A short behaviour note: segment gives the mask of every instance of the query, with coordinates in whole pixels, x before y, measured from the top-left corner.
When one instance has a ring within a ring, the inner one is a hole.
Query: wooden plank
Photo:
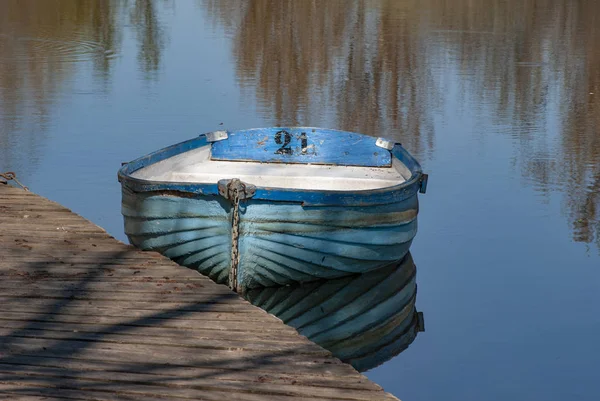
[[[21,251],[16,252],[4,252],[2,256],[6,257],[10,256],[11,262],[7,264],[5,258],[3,262],[10,266],[14,263],[33,263],[46,264],[59,263],[68,264],[104,266],[117,265],[149,265],[153,263],[151,254],[145,260],[143,257],[137,258],[121,258],[117,252],[112,256],[98,257],[94,258],[87,255],[77,254],[72,253],[58,256],[45,252],[39,252],[29,255]],[[171,269],[177,268],[178,266],[171,265]],[[159,262],[153,262],[156,264]]]
[[[237,400],[261,400],[265,396],[260,394],[250,394],[221,391],[211,391],[201,388],[197,389],[189,387],[183,388],[172,387],[162,388],[158,386],[146,385],[135,383],[125,383],[117,379],[113,381],[100,381],[77,379],[48,374],[27,373],[11,373],[7,380],[0,382],[0,384],[13,385],[9,389],[16,394],[37,395],[44,395],[58,399],[62,399],[62,393],[73,394],[79,399],[90,400],[137,400],[141,399],[162,400],[204,400],[208,401]],[[284,397],[280,399],[293,401],[310,400],[310,398]],[[27,387],[16,390],[14,386],[18,382],[27,382]],[[111,390],[117,386],[119,390]]]
[[[29,280],[25,283],[28,290],[39,291],[74,291],[78,290],[93,291],[99,293],[105,292],[116,293],[143,294],[155,294],[157,290],[162,291],[168,290],[179,293],[182,297],[191,296],[198,294],[231,294],[231,291],[225,286],[218,287],[210,286],[206,286],[207,282],[201,281],[199,284],[199,279],[191,280],[176,277],[174,278],[150,277],[146,279],[134,277],[135,279],[128,282],[119,281],[111,282],[89,282],[84,280],[78,279],[65,280],[55,279],[51,281],[47,279]],[[23,285],[23,280],[5,280],[0,282],[0,292],[9,291],[14,288],[19,283]]]
[[[242,325],[239,321],[191,319],[188,318],[189,312],[181,312],[182,317],[177,319],[170,318],[150,317],[142,317],[130,319],[105,315],[97,316],[86,316],[48,313],[40,314],[33,313],[29,314],[25,314],[21,312],[11,312],[0,310],[0,321],[5,320],[23,320],[59,324],[66,323],[89,324],[99,324],[112,326],[137,327],[145,327],[149,326],[154,327],[183,328],[192,329],[200,325],[203,329],[220,330],[225,330],[239,332],[255,331],[260,332],[268,332],[272,331],[276,332],[291,333],[296,332],[293,328],[283,325],[275,318],[271,318],[267,315],[261,325]]]
[[[200,349],[194,350],[184,347],[153,346],[137,344],[123,344],[88,341],[66,340],[54,340],[30,338],[9,338],[5,339],[3,347],[4,352],[14,355],[10,359],[5,356],[3,360],[18,360],[18,354],[35,355],[49,357],[60,357],[66,355],[83,355],[87,358],[97,359],[115,362],[124,361],[134,364],[145,364],[149,358],[156,363],[184,365],[191,367],[198,367],[218,369],[242,369],[255,372],[285,373],[285,372],[340,375],[357,375],[356,370],[332,357],[298,354],[286,351],[269,351],[223,350],[211,349],[204,351]]]
[[[43,232],[34,232],[33,230],[25,229],[22,226],[10,229],[3,227],[3,229],[0,233],[0,238],[12,240],[21,236],[26,236],[29,240],[36,239],[44,240],[45,239],[76,238],[101,239],[109,238],[113,240],[115,239],[107,234],[108,233],[97,231],[83,233],[69,232],[62,230],[50,230]],[[125,246],[125,244],[118,243],[122,246]]]
[[[31,210],[15,211],[8,211],[4,210],[0,215],[0,222],[4,222],[14,224],[17,222],[27,220],[28,224],[52,225],[56,222],[65,222],[91,229],[96,229],[92,227],[82,222],[79,216],[62,211],[52,212],[47,211],[41,212],[32,212]]]
[[[182,336],[182,331],[170,330],[173,335],[149,335],[146,331],[120,332],[115,333],[113,328],[101,328],[96,331],[81,329],[78,325],[70,325],[74,330],[69,331],[45,329],[40,330],[27,328],[27,326],[19,328],[8,328],[0,327],[0,335],[6,340],[12,338],[29,338],[68,341],[92,341],[100,343],[130,344],[134,345],[173,346],[196,349],[224,350],[255,351],[293,352],[297,354],[305,354],[319,356],[326,356],[331,353],[322,349],[315,348],[308,340],[304,342],[298,342],[287,341],[275,341],[275,335],[271,341],[245,340],[249,335],[235,337],[234,335],[224,336],[219,333],[204,331],[209,335],[197,336],[195,330],[188,336]]]
[[[274,317],[250,304],[224,286],[216,284],[193,270],[180,267],[157,253],[145,252],[119,242],[101,229],[57,204],[30,193],[0,184],[0,357],[0,399],[37,401],[42,399],[113,400],[205,399],[210,400],[395,400],[378,386]]]
[[[5,245],[17,244],[33,246],[44,246],[51,249],[53,246],[68,247],[74,247],[83,245],[88,246],[101,246],[103,250],[114,249],[122,250],[127,248],[134,250],[133,246],[127,246],[119,243],[115,244],[115,239],[111,237],[103,235],[94,235],[88,236],[80,234],[71,234],[71,236],[63,236],[63,237],[55,235],[50,236],[33,238],[29,234],[27,239],[22,239],[17,236],[0,236],[0,244]],[[150,252],[143,252],[146,254]]]
[[[161,310],[152,310],[98,307],[94,305],[78,305],[74,306],[69,303],[60,305],[60,310],[55,314],[78,316],[95,316],[99,315],[129,319],[135,319],[151,317],[160,314],[162,319],[183,318],[182,314],[187,313],[186,320],[201,320],[232,321],[244,323],[259,322],[264,322],[266,312],[262,311],[243,312],[221,313],[223,312],[202,311],[202,313],[197,313],[197,308],[192,312],[189,311],[188,304],[181,308],[177,308]],[[44,308],[34,306],[27,304],[20,303],[18,304],[4,304],[0,306],[0,311],[8,311],[12,313],[20,313],[26,318],[28,314],[53,314],[47,308],[52,308],[52,304],[46,303]]]
[[[131,282],[160,281],[167,277],[183,283],[192,283],[199,288],[204,288],[207,278],[198,274],[198,277],[180,277],[178,272],[173,273],[173,266],[162,272],[158,269],[145,267],[127,267],[113,268],[102,266],[95,268],[83,268],[79,265],[72,266],[64,264],[53,264],[49,265],[44,268],[31,268],[27,265],[18,270],[15,267],[3,268],[0,263],[0,281],[7,282],[17,277],[21,280],[39,280],[59,282],[64,281],[82,281],[93,277],[104,282],[121,282],[124,280]]]
[[[0,375],[7,374],[10,381],[10,376],[24,374],[37,378],[57,378],[71,380],[80,380],[88,382],[91,388],[109,382],[116,382],[125,384],[127,389],[133,387],[137,389],[148,388],[147,394],[153,394],[174,397],[188,397],[200,391],[205,392],[231,392],[233,397],[237,396],[244,400],[254,396],[274,395],[282,397],[303,397],[335,399],[343,399],[360,401],[365,400],[370,401],[373,392],[359,389],[328,388],[311,386],[301,386],[286,384],[274,384],[258,379],[253,382],[251,386],[244,382],[228,381],[221,381],[217,383],[213,379],[201,377],[171,377],[167,380],[159,380],[146,374],[134,372],[121,372],[117,375],[104,371],[74,371],[66,372],[61,368],[20,365],[16,372],[8,370],[6,366],[0,365]],[[136,385],[144,382],[149,384],[143,387]]]
[[[74,378],[61,376],[47,372],[40,373],[36,372],[12,373],[7,380],[0,383],[10,385],[18,381],[27,382],[27,388],[20,390],[17,394],[37,395],[42,394],[54,397],[66,391],[72,391],[79,399],[99,400],[110,400],[157,399],[221,401],[225,400],[236,401],[261,401],[267,399],[273,399],[295,401],[324,400],[354,401],[361,400],[354,397],[329,397],[320,395],[316,396],[298,396],[282,394],[275,392],[263,393],[250,390],[257,387],[246,386],[245,391],[236,390],[232,391],[225,389],[221,391],[204,387],[182,387],[175,385],[140,384],[135,382],[127,382],[115,377],[115,380],[94,380]],[[119,391],[112,391],[106,389],[118,385]]]
[[[7,400],[30,401],[42,401],[40,400],[47,401],[51,399],[46,395],[38,395],[13,392],[15,391],[19,391],[18,389],[2,390],[3,386],[4,385],[0,384],[0,400]],[[82,401],[86,399],[78,397],[74,398],[68,397],[63,397],[63,399],[70,400],[77,400]]]
[[[52,307],[56,301],[61,302],[61,308],[74,307],[92,307],[104,310],[129,310],[127,309],[139,310],[162,311],[172,309],[184,309],[190,312],[207,312],[230,313],[267,313],[261,310],[242,300],[238,302],[214,303],[182,302],[181,296],[172,302],[162,301],[158,302],[142,300],[121,300],[110,298],[104,299],[99,303],[91,302],[88,300],[80,300],[64,297],[58,297],[54,298],[37,296],[33,297],[10,297],[0,294],[0,305],[6,305],[7,309],[12,304],[18,304],[22,303],[35,308],[45,308]]]
[[[58,278],[51,280],[52,276],[49,272],[52,268],[45,264],[41,265],[38,271],[34,265],[21,272],[15,272],[16,266],[6,270],[6,283],[0,282],[0,289],[4,289],[2,296],[12,296],[16,293],[32,292],[38,290],[46,290],[45,294],[55,296],[64,293],[92,294],[92,290],[98,295],[107,292],[118,294],[123,292],[131,294],[135,293],[152,295],[173,294],[179,293],[182,299],[190,301],[197,296],[204,297],[210,295],[215,297],[220,296],[224,298],[235,298],[235,294],[223,285],[211,285],[206,281],[192,277],[188,279],[175,275],[167,271],[161,271],[159,275],[147,277],[148,271],[127,276],[123,274],[123,280],[130,278],[128,283],[119,282],[115,284],[114,292],[110,288],[110,283],[101,281],[103,274],[113,274],[108,271],[93,272],[83,277],[73,277],[63,280]],[[64,264],[65,267],[70,267],[70,264]],[[117,295],[117,299],[121,296]]]
[[[5,297],[19,298],[50,299],[65,301],[79,300],[84,301],[100,302],[121,301],[129,302],[132,298],[129,294],[110,296],[110,294],[98,294],[81,291],[64,291],[59,294],[41,294],[21,289],[13,289],[9,291],[4,291],[1,295]],[[237,299],[235,294],[227,296],[219,296],[207,294],[194,294],[190,301],[207,304],[243,304],[242,300]],[[182,297],[178,294],[174,294],[170,291],[160,291],[152,296],[148,296],[138,300],[143,300],[149,302],[155,301],[163,303],[170,302],[178,303]]]
[[[123,331],[115,332],[114,327],[109,325],[93,324],[85,325],[74,323],[49,324],[45,322],[38,322],[27,320],[2,320],[0,323],[0,328],[5,329],[11,329],[12,332],[19,333],[23,330],[36,330],[40,336],[42,331],[61,331],[73,333],[77,332],[84,333],[96,333],[130,335],[138,336],[141,335],[153,337],[176,338],[186,337],[186,339],[211,339],[216,337],[220,340],[230,340],[234,342],[238,342],[250,337],[257,343],[271,343],[276,342],[284,344],[292,343],[295,344],[312,344],[309,340],[304,337],[299,337],[296,333],[266,332],[246,331],[248,332],[232,331],[216,331],[197,327],[192,330],[181,328],[156,327],[130,328],[122,327]],[[32,332],[33,335],[37,334]]]
[[[111,267],[104,265],[93,267],[77,265],[71,266],[70,264],[58,263],[54,263],[38,268],[32,267],[27,263],[17,264],[18,270],[14,264],[4,264],[0,263],[0,277],[2,277],[7,281],[12,279],[23,280],[35,280],[60,282],[69,281],[84,281],[86,277],[92,276],[95,277],[102,276],[102,282],[113,280],[126,280],[130,282],[144,282],[153,281],[157,282],[165,280],[176,282],[194,283],[198,287],[203,287],[208,283],[208,279],[198,273],[189,277],[186,271],[184,277],[176,270],[180,267],[166,266],[162,269],[158,266],[115,266]],[[182,271],[189,269],[181,267]],[[194,274],[197,271],[192,270]]]
[[[306,373],[300,374],[292,372],[273,374],[231,369],[218,369],[186,366],[182,365],[157,363],[150,360],[143,365],[143,369],[136,370],[132,369],[134,365],[128,361],[115,362],[111,361],[79,358],[75,356],[50,357],[35,355],[18,354],[18,359],[7,361],[0,361],[1,365],[12,366],[25,365],[51,367],[74,371],[90,371],[98,370],[118,373],[133,372],[167,379],[172,377],[185,378],[198,378],[209,377],[214,380],[223,381],[248,382],[265,382],[279,384],[306,385],[318,387],[325,387],[349,389],[381,390],[381,387],[370,381],[365,376],[335,376]]]
[[[125,262],[119,262],[120,259],[127,261],[131,264],[134,263],[152,263],[157,264],[162,261],[165,266],[174,266],[169,261],[156,252],[135,251],[125,248],[105,249],[103,253],[94,255],[93,252],[84,251],[81,249],[71,249],[67,246],[60,252],[52,248],[35,247],[36,252],[25,252],[34,250],[34,247],[30,245],[21,238],[17,238],[9,249],[4,250],[3,254],[10,255],[16,259],[20,256],[31,259],[40,258],[46,255],[52,255],[56,257],[60,257],[64,255],[71,258],[75,257],[83,263],[88,263],[98,259],[105,263],[104,261],[111,258],[115,259],[115,264],[122,264]],[[90,244],[90,249],[95,250],[97,249]]]
[[[92,316],[102,315],[106,317],[134,320],[154,318],[158,315],[160,319],[170,319],[177,318],[192,321],[196,320],[207,321],[224,321],[241,323],[251,325],[251,323],[264,322],[265,318],[264,314],[254,313],[230,313],[208,312],[205,311],[200,314],[196,312],[188,312],[187,308],[164,310],[165,311],[125,309],[124,310],[89,307],[76,307],[76,308],[60,304],[60,310],[55,313],[46,309],[35,309],[33,310],[26,305],[12,305],[7,306],[3,305],[0,308],[0,312],[20,314],[26,319],[33,318],[41,314],[47,315],[68,316],[79,316],[83,319]],[[277,321],[275,325],[281,327]]]
[[[199,274],[195,270],[173,265],[174,264],[166,264],[164,260],[156,259],[152,259],[137,261],[114,259],[110,261],[103,263],[87,259],[79,263],[67,263],[63,260],[49,255],[53,260],[49,260],[37,251],[31,258],[3,258],[0,262],[0,270],[7,269],[14,269],[16,265],[20,268],[25,268],[29,267],[33,264],[38,268],[46,268],[67,267],[67,266],[81,269],[94,270],[103,268],[106,269],[128,269],[137,270],[147,268],[152,268],[147,271],[156,271],[157,275],[169,272],[173,275],[181,271],[191,271],[195,274]],[[4,256],[8,256],[8,251]]]
[[[82,232],[80,233],[91,232],[95,233],[99,232],[96,228],[85,224],[80,224],[69,222],[64,222],[56,221],[55,224],[44,224],[40,225],[30,224],[30,230],[34,232],[39,231],[61,231]],[[22,229],[25,222],[29,223],[28,219],[21,219],[17,220],[9,218],[0,218],[0,224],[8,230],[15,229]]]

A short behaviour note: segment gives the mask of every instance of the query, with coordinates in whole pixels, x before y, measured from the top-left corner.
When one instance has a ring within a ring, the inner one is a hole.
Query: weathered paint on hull
[[[306,207],[299,204],[267,202],[248,200],[241,215],[240,258],[238,281],[242,287],[274,286],[325,278],[333,278],[371,271],[391,262],[400,260],[406,254],[417,231],[417,196],[399,203],[366,207],[342,207],[336,206]]]
[[[243,202],[240,209],[240,261],[238,267],[238,287],[244,289],[266,286],[274,286],[341,277],[371,271],[404,257],[417,231],[418,202],[416,194],[402,202],[365,207],[332,206],[306,207],[297,203],[250,200]],[[141,249],[157,251],[182,265],[196,269],[219,283],[227,283],[231,260],[231,204],[225,199],[218,196],[189,195],[180,196],[162,192],[135,193],[123,187],[122,213],[125,220],[125,231],[131,243]]]
[[[411,255],[407,254],[403,262],[391,264],[376,271],[333,280],[326,280],[300,285],[272,288],[251,289],[245,296],[252,303],[275,315],[307,337],[332,352],[335,356],[352,365],[359,371],[368,370],[388,360],[408,347],[414,340],[418,332],[423,330],[422,317],[415,310],[416,292],[416,269]]]
[[[231,254],[231,224],[229,218],[229,202],[220,196],[198,197],[185,197],[153,192],[143,193],[135,193],[123,187],[122,194],[122,213],[124,217],[125,232],[132,244],[144,250],[156,251],[168,257],[181,265],[196,269],[219,283],[227,283]]]

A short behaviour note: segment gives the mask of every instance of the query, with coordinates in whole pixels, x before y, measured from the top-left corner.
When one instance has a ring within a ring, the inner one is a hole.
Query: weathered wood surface
[[[0,399],[21,400],[73,399],[82,400],[152,400],[156,399],[223,400],[396,400],[392,396],[323,349],[297,334],[295,330],[221,286],[191,270],[180,267],[156,253],[141,252],[116,240],[98,227],[61,206],[29,192],[0,184]]]

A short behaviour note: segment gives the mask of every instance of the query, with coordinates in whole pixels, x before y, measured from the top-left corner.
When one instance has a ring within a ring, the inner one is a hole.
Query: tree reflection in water
[[[442,88],[439,71],[455,66],[460,70],[460,104],[465,104],[467,94],[494,108],[495,121],[485,121],[491,131],[514,137],[517,164],[522,173],[541,194],[562,190],[575,241],[600,244],[600,137],[596,128],[600,122],[599,89],[600,75],[600,2],[582,0],[574,2],[543,0],[530,2],[491,0],[476,2],[466,0],[384,1],[292,1],[258,0],[245,3],[205,0],[200,4],[231,33],[238,77],[243,90],[254,92],[264,114],[273,115],[278,124],[303,123],[312,110],[334,109],[336,127],[378,135],[384,133],[401,141],[418,156],[424,157],[434,150],[433,118],[442,103],[451,101]],[[546,128],[557,122],[560,140],[552,139]],[[559,116],[549,104],[559,104]]]

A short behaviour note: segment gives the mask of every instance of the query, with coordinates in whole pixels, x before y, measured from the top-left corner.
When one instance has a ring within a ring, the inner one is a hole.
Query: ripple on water
[[[100,57],[112,59],[118,55],[116,51],[107,48],[101,43],[84,39],[75,38],[67,40],[60,39],[17,36],[0,33],[0,62],[15,61],[45,61],[51,59],[54,61],[67,62],[77,62],[86,61]]]

